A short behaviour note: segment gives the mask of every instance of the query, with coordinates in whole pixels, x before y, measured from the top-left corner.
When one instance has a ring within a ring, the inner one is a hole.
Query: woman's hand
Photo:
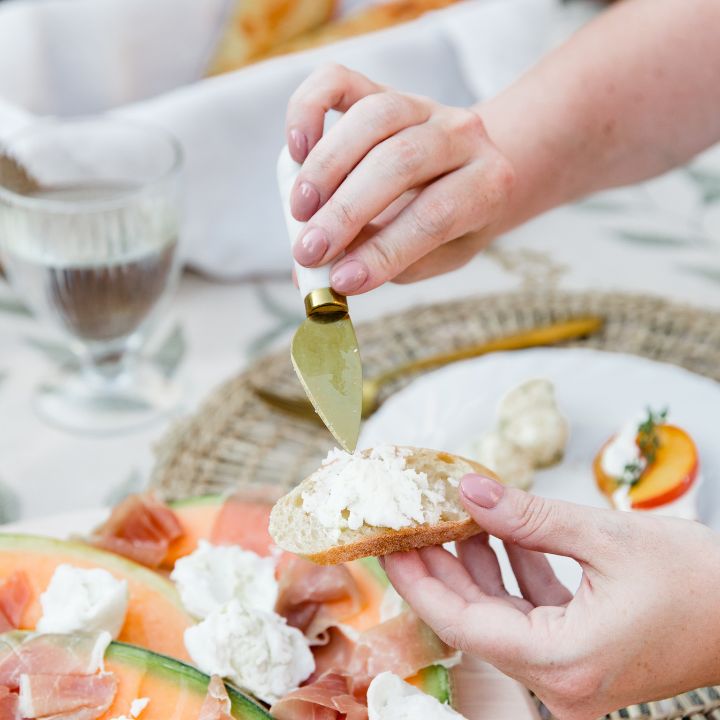
[[[695,522],[590,508],[539,498],[478,475],[467,475],[460,484],[467,511],[486,532],[503,539],[523,597],[510,597],[503,584],[497,559],[484,533],[458,544],[458,558],[438,546],[385,557],[384,567],[399,593],[447,644],[481,657],[532,689],[561,720],[590,720],[625,705],[672,696],[683,691],[720,682],[720,538],[710,530]],[[575,596],[559,583],[545,557],[546,552],[572,557],[583,567],[583,580]]]
[[[461,267],[487,243],[515,185],[513,168],[487,137],[481,117],[471,110],[444,106],[423,97],[396,92],[344,67],[332,65],[315,72],[294,92],[287,110],[287,138],[292,157],[303,166],[291,195],[291,208],[296,219],[309,222],[292,250],[297,261],[309,267],[335,261],[331,277],[333,288],[344,294],[358,294],[372,289],[389,280],[412,281]],[[345,113],[323,136],[324,114],[331,108]]]

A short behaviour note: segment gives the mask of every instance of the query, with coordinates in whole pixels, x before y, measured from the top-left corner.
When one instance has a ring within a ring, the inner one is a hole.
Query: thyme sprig
[[[643,461],[635,460],[625,465],[620,482],[633,486],[640,480],[646,468],[654,463],[661,443],[657,430],[659,426],[665,424],[669,410],[667,407],[657,412],[648,407],[646,419],[638,425],[637,444]]]

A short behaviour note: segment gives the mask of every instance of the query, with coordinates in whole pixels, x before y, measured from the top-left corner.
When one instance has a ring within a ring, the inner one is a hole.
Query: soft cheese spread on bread
[[[269,532],[278,547],[322,564],[335,564],[369,556],[376,556],[464,539],[480,531],[463,506],[459,488],[460,478],[469,473],[490,473],[487,468],[457,455],[430,449],[391,446],[364,450],[350,455],[338,450],[331,452],[320,467],[276,503],[270,515]]]
[[[342,529],[356,530],[364,525],[398,530],[413,524],[436,523],[440,518],[440,505],[445,499],[443,485],[431,485],[426,474],[409,467],[406,460],[410,453],[406,448],[380,447],[372,450],[369,454],[349,453],[336,449],[330,452],[315,476],[315,483],[302,492],[302,507],[333,535],[338,538]]]

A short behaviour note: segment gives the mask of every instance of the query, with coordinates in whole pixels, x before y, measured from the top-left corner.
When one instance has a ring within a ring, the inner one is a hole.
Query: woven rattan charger
[[[364,368],[369,377],[408,361],[582,315],[598,315],[606,319],[603,332],[571,345],[627,353],[672,363],[720,381],[720,313],[678,305],[653,297],[619,293],[526,291],[467,299],[417,308],[359,326],[358,331]],[[173,499],[260,484],[275,493],[284,492],[314,470],[333,444],[329,434],[318,425],[277,410],[258,400],[252,387],[266,387],[286,396],[303,395],[290,363],[288,350],[269,355],[243,374],[221,385],[196,414],[175,426],[158,447],[152,485],[164,498]],[[698,690],[666,701],[627,708],[612,714],[610,718],[648,718],[667,720],[682,718],[720,720],[720,687]],[[387,396],[412,380],[405,378],[384,389]]]

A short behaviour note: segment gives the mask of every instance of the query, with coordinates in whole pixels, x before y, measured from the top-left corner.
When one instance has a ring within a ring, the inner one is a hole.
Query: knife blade
[[[330,265],[308,269],[295,262],[295,268],[301,295],[304,300],[306,318],[296,331],[291,344],[291,359],[296,373],[315,410],[342,448],[349,452],[355,451],[359,434],[362,408],[362,366],[357,339],[349,314],[347,299],[333,290],[330,285]],[[292,216],[290,209],[290,193],[301,167],[291,158],[288,148],[284,147],[278,159],[277,172],[278,182],[285,220],[291,245],[297,238],[305,225]]]

